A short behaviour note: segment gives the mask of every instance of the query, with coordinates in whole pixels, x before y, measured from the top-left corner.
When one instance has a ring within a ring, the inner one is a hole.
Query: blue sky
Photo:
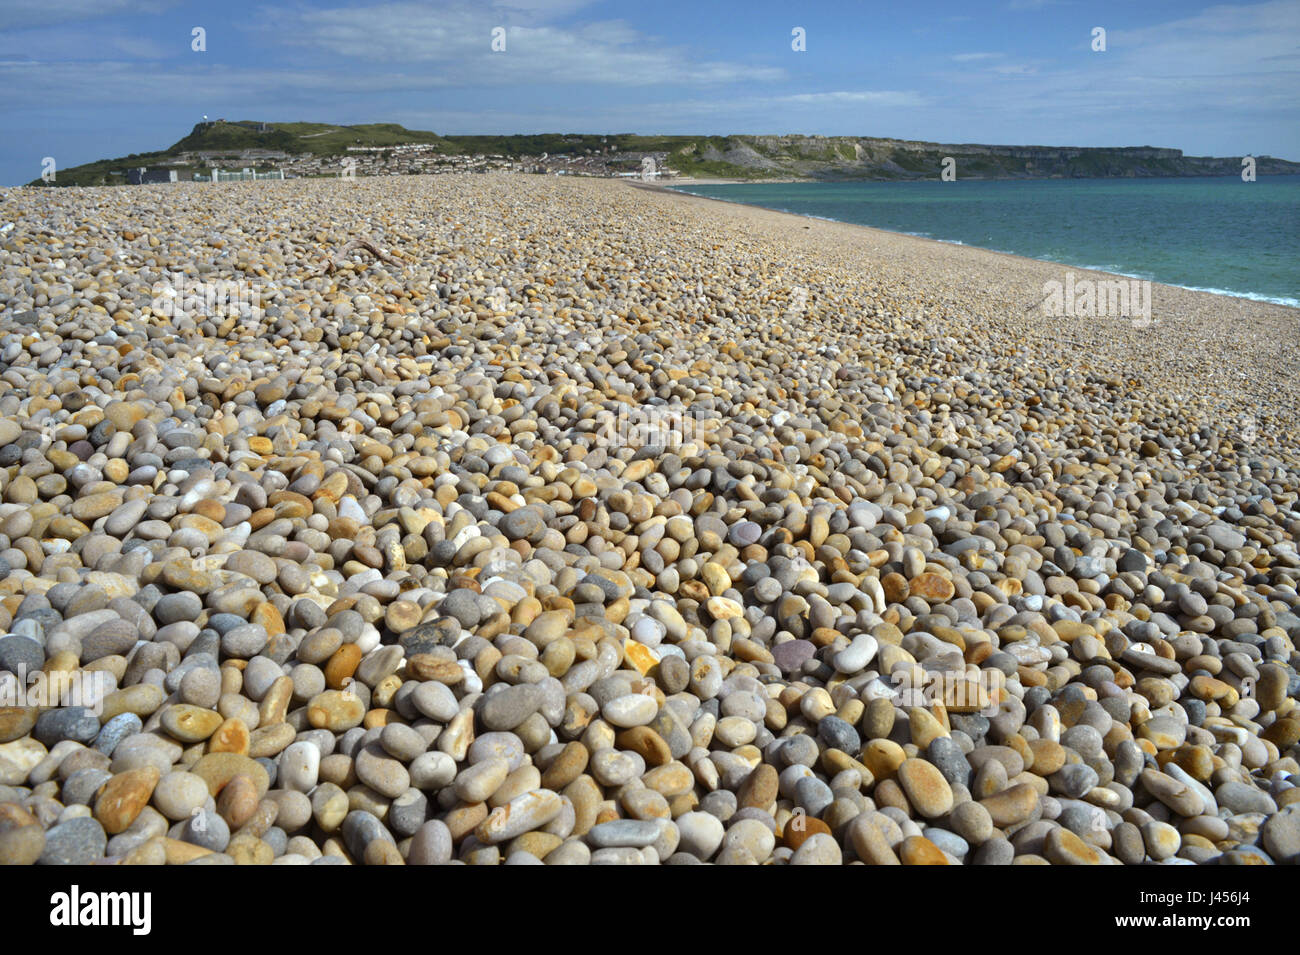
[[[1065,145],[1157,145],[1200,155],[1268,154],[1300,161],[1300,0],[1229,4],[1176,0],[996,0],[992,2],[714,2],[710,0],[454,0],[450,2],[173,2],[169,0],[0,0],[0,184],[17,184],[40,176],[42,157],[53,156],[59,167],[169,146],[203,117],[344,123],[391,122],[447,134],[524,132],[773,133],[889,136],[933,141]],[[492,29],[505,27],[506,51],[492,52]],[[1092,51],[1093,27],[1106,29],[1106,52]],[[790,49],[794,27],[806,30],[806,52]],[[193,28],[206,30],[206,52],[192,50]]]

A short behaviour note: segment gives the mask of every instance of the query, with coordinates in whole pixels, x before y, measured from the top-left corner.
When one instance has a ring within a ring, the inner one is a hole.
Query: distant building
[[[143,184],[166,183],[173,183],[178,181],[178,175],[176,169],[167,169],[139,167],[128,170],[127,175],[127,183],[136,185]]]
[[[239,171],[214,168],[210,170],[211,182],[247,181],[264,180],[269,179],[282,180],[286,177],[282,169],[262,171],[246,167]]]

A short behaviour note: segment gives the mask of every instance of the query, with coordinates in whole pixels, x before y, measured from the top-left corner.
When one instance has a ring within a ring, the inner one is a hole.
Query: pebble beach
[[[608,180],[513,174],[0,191],[0,864],[473,865],[1268,865],[1300,862],[1300,375],[1300,310],[1154,285],[1151,321],[1043,315],[1043,288],[1067,267]]]

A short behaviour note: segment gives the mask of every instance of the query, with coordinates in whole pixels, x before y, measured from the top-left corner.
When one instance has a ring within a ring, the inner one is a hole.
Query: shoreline
[[[1045,316],[1038,308],[1045,282],[1064,281],[1067,271],[1094,280],[1129,277],[855,224],[821,219],[687,193],[656,184],[630,183],[642,197],[674,207],[701,211],[734,225],[742,236],[778,234],[823,265],[833,263],[854,272],[870,266],[891,297],[917,301],[926,322],[935,326],[936,334],[970,333],[969,322],[942,313],[955,304],[954,290],[975,290],[980,314],[994,317],[981,330],[1027,339],[1036,361],[1054,362],[1062,344],[1077,349],[1076,361],[1088,365],[1103,361],[1150,388],[1160,387],[1203,423],[1270,414],[1300,419],[1300,325],[1295,307],[1151,282],[1152,324],[1136,329],[1126,320],[1104,317]]]
[[[772,212],[818,221],[831,222],[868,229],[889,234],[939,243],[943,245],[979,249],[1030,261],[1042,262],[1096,274],[1151,282],[1152,286],[1161,285],[1171,288],[1293,309],[1300,313],[1300,301],[1296,304],[1224,290],[1216,290],[1169,284],[1127,273],[1112,272],[1094,267],[1077,265],[1044,258],[1036,258],[1017,253],[966,244],[956,240],[940,239],[868,225],[786,211],[723,198],[684,193],[672,186],[657,184],[632,184],[648,187],[657,187],[666,191],[717,202],[765,209]],[[685,185],[734,185],[812,182],[817,180],[800,179],[751,181],[730,179],[684,180]]]
[[[700,185],[720,185],[810,183],[819,181],[814,179],[792,177],[788,178],[753,180],[711,177],[698,179],[687,177],[679,177],[672,180],[673,184]],[[667,186],[663,188],[672,188]]]

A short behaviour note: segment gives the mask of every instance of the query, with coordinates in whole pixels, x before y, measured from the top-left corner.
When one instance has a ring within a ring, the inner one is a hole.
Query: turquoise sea
[[[1172,285],[1300,307],[1300,176],[1267,176],[1248,183],[1237,177],[1210,178],[804,183],[679,186],[683,192],[990,249],[1079,267],[1092,268]]]

